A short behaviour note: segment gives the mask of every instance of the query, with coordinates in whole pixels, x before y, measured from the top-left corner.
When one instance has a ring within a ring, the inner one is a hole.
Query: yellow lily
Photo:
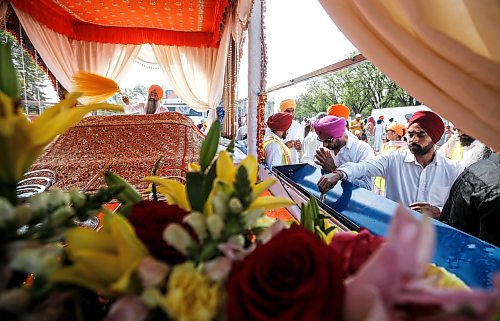
[[[275,179],[268,179],[257,184],[258,164],[254,156],[248,156],[239,164],[235,167],[229,154],[225,151],[221,151],[216,162],[216,178],[214,182],[214,189],[210,194],[204,207],[204,215],[209,216],[213,213],[213,208],[211,201],[215,191],[219,184],[223,184],[228,190],[232,191],[237,172],[240,166],[244,166],[247,170],[249,182],[252,187],[252,201],[247,210],[253,210],[259,208],[263,208],[267,210],[278,208],[295,204],[291,199],[279,197],[257,197],[275,183]],[[144,178],[145,181],[152,182],[158,185],[158,191],[166,197],[169,204],[175,204],[187,211],[191,211],[191,207],[188,198],[185,185],[175,181],[154,176]],[[199,170],[199,166],[193,163],[189,165],[190,171],[194,171]]]
[[[244,166],[247,171],[250,184],[252,188],[252,201],[247,210],[251,211],[258,208],[269,210],[295,204],[293,201],[287,198],[267,196],[265,197],[259,197],[262,193],[268,189],[271,185],[275,183],[275,179],[271,178],[256,184],[258,172],[258,163],[254,156],[249,156],[247,157],[235,167],[229,154],[225,151],[221,151],[216,162],[216,169],[217,175],[216,182],[220,182],[232,188],[234,182],[238,171],[241,166]]]
[[[50,277],[52,281],[79,285],[109,296],[127,292],[131,287],[130,276],[144,258],[150,254],[135,234],[133,227],[121,215],[106,213],[105,215],[103,228],[98,232],[81,227],[70,229],[66,235],[67,246],[65,249],[73,265],[56,270]]]
[[[100,109],[116,110],[121,111],[124,109],[120,106],[103,103],[76,107],[77,99],[82,93],[70,93],[67,98],[52,107],[47,109],[31,123],[25,115],[16,108],[12,99],[0,91],[0,152],[2,156],[0,159],[0,182],[7,185],[14,186],[22,177],[24,173],[39,156],[46,145],[50,143],[55,137],[80,121],[89,112]]]
[[[174,180],[169,179],[161,178],[157,176],[150,176],[145,178],[142,180],[153,183],[158,184],[157,191],[163,195],[167,198],[167,203],[171,205],[176,205],[180,208],[188,212],[192,211],[191,210],[191,206],[189,202],[185,185]]]

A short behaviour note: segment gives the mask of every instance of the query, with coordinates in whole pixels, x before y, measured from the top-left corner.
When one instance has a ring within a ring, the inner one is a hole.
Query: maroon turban
[[[441,138],[444,132],[444,124],[441,118],[435,113],[431,111],[416,111],[410,119],[408,124],[408,128],[415,123],[419,125],[430,137],[434,143],[437,143]]]
[[[293,115],[289,113],[281,112],[280,112],[270,116],[267,121],[267,125],[271,130],[276,131],[285,131],[289,129],[292,123],[293,119]]]

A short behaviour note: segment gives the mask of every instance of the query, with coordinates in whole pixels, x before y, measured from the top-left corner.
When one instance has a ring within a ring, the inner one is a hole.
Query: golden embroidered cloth
[[[162,161],[158,169],[158,176],[185,176],[188,164],[192,162],[198,162],[199,153],[204,136],[189,118],[175,112],[150,115],[93,116],[85,119],[52,142],[31,169],[52,169],[56,174],[56,180],[52,188],[60,188],[68,192],[72,187],[81,189],[112,159],[111,170],[126,179],[140,190],[146,189],[148,184],[141,181],[144,177],[150,175],[156,161],[162,156]],[[101,176],[89,187],[88,191],[93,191],[106,184]]]

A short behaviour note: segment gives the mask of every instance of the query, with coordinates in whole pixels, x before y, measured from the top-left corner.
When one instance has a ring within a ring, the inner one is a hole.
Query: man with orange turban
[[[414,210],[427,214],[433,217],[438,217],[441,209],[445,203],[452,184],[464,168],[458,164],[447,159],[436,152],[435,144],[439,141],[444,131],[444,124],[438,115],[430,111],[419,111],[414,113],[409,122],[407,131],[409,139],[408,143],[409,149],[380,155],[372,159],[364,160],[358,163],[347,163],[339,166],[335,172],[322,176],[318,183],[320,191],[325,192],[331,189],[341,180],[346,180],[350,181],[364,177],[371,177],[380,176],[386,179],[386,197],[396,202],[400,202]]]
[[[267,132],[268,132],[264,140],[263,145],[266,163],[271,167],[278,165],[287,165],[291,164],[291,155],[290,150],[283,141],[287,136],[288,132],[293,120],[292,114],[283,112],[278,113],[270,116],[266,123],[268,128]]]
[[[382,148],[380,150],[379,155],[391,153],[401,150],[408,149],[408,145],[403,139],[406,133],[406,126],[400,123],[396,122],[392,122],[387,126],[386,131],[387,142],[383,144]],[[373,191],[381,196],[385,196],[385,179],[379,176],[375,178]]]
[[[161,100],[164,94],[164,90],[158,85],[154,84],[149,87],[148,92],[148,99],[146,103],[141,103],[133,105],[130,105],[129,98],[126,96],[123,97],[123,101],[125,104],[125,112],[128,114],[156,114],[169,111],[161,105]]]
[[[298,121],[293,120],[291,125],[288,131],[288,136],[283,140],[291,152],[291,163],[294,164],[299,163],[300,157],[300,153],[302,149],[302,142],[304,138],[304,133],[302,127]],[[292,99],[286,99],[281,102],[280,107],[280,112],[288,113],[294,116],[296,107],[296,101]]]
[[[350,114],[350,108],[342,104],[334,104],[327,108],[327,112],[328,116],[332,116],[341,117],[348,121]]]

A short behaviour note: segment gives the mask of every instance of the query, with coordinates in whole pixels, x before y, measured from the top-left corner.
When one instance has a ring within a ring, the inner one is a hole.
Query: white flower
[[[206,220],[207,227],[212,237],[212,238],[216,239],[220,237],[221,231],[222,231],[224,227],[224,223],[221,217],[217,215],[210,215]]]
[[[193,240],[186,230],[180,225],[175,223],[171,223],[173,224],[168,225],[166,229],[164,230],[163,235],[164,240],[171,245],[177,250],[183,254],[187,256],[187,251],[189,247],[195,244]]]
[[[206,237],[207,233],[207,229],[204,215],[198,212],[193,212],[184,217],[183,221],[193,228],[199,239],[201,241]]]

